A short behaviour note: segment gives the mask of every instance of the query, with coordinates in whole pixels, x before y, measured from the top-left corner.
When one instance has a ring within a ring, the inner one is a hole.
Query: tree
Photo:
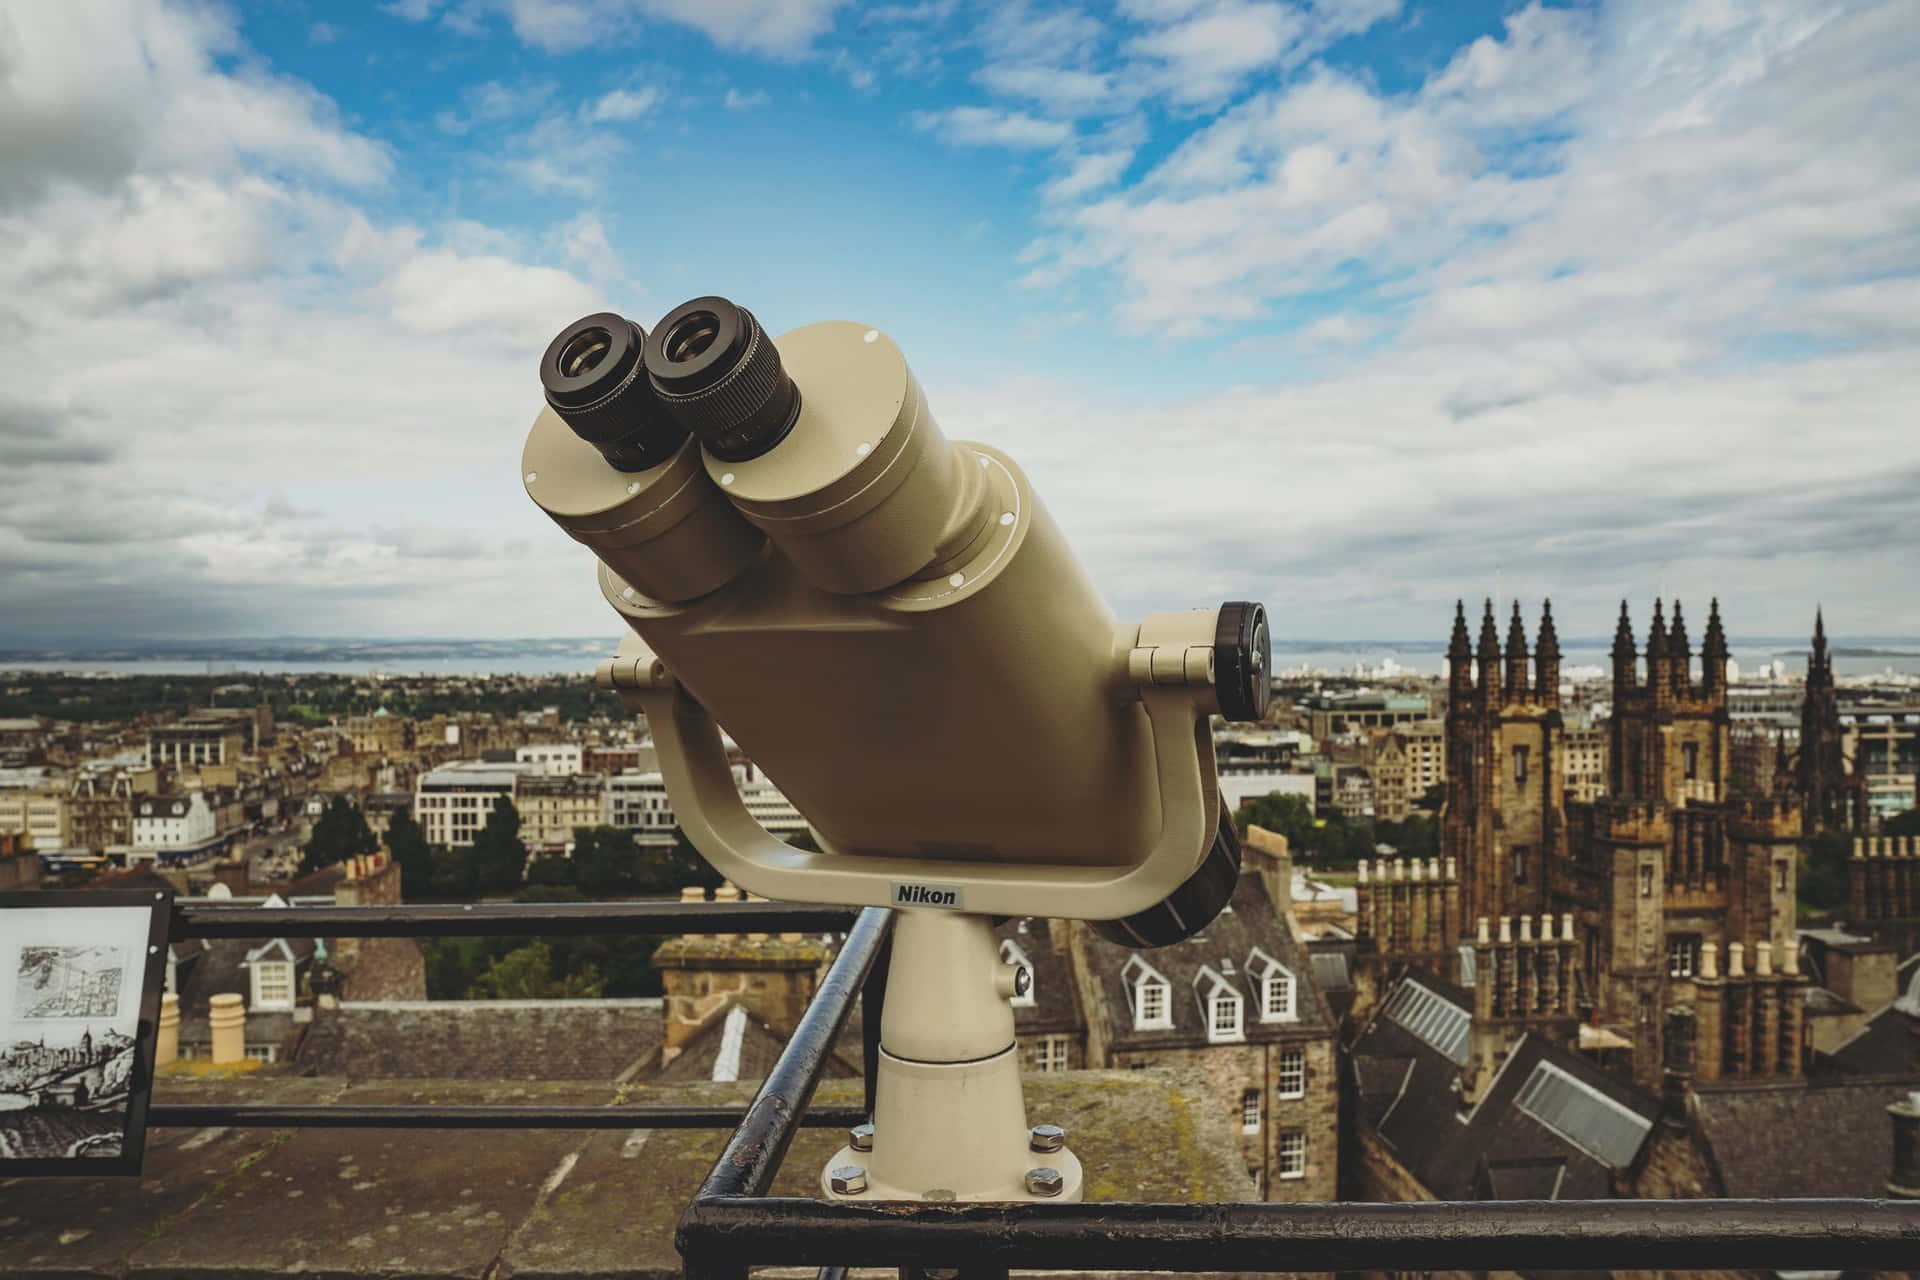
[[[433,896],[442,899],[464,899],[473,897],[477,891],[478,884],[475,865],[467,854],[453,850],[437,850],[432,853],[433,868],[431,886]]]
[[[559,855],[547,855],[535,859],[529,864],[525,882],[530,886],[573,888],[577,884],[578,866],[577,859]]]
[[[1848,862],[1851,851],[1851,837],[1843,833],[1823,832],[1813,836],[1808,842],[1797,879],[1797,896],[1800,905],[1811,912],[1821,913],[1842,911],[1848,908],[1850,895]]]
[[[1920,836],[1920,808],[1908,810],[1885,820],[1882,826],[1883,834],[1891,836]]]
[[[518,889],[523,881],[528,854],[519,837],[520,816],[509,798],[503,795],[496,800],[481,831],[475,837],[469,854],[477,887],[481,893],[502,893]]]
[[[378,848],[378,843],[359,808],[343,795],[336,795],[317,821],[304,851],[299,870],[304,875],[354,856],[372,853]]]
[[[431,894],[435,868],[432,851],[425,838],[423,830],[408,810],[403,808],[393,814],[386,837],[387,848],[401,870],[403,898],[407,901],[425,901]]]
[[[1264,796],[1248,798],[1233,815],[1240,835],[1244,838],[1250,825],[1256,825],[1286,837],[1292,850],[1301,851],[1308,849],[1313,838],[1315,820],[1311,807],[1304,797],[1295,794],[1275,792]]]
[[[630,836],[608,825],[594,828],[576,828],[574,832],[574,883],[587,893],[600,896],[616,896],[633,890],[637,852]]]
[[[472,981],[467,993],[469,999],[526,999],[593,998],[601,996],[604,986],[597,969],[588,964],[581,972],[557,978],[552,974],[552,955],[545,941],[534,941],[495,959]]]

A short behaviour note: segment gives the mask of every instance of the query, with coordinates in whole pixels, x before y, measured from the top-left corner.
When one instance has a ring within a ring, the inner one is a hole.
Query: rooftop
[[[113,1180],[25,1180],[9,1185],[0,1222],[0,1276],[113,1277],[216,1274],[230,1280],[292,1275],[676,1277],[681,1269],[671,1240],[678,1216],[718,1156],[727,1134],[717,1130],[534,1131],[220,1128],[151,1130],[142,1177]],[[1070,1072],[1025,1081],[1030,1115],[1062,1125],[1088,1170],[1088,1201],[1215,1201],[1243,1199],[1249,1192],[1237,1145],[1198,1071]],[[227,1078],[162,1077],[155,1101],[179,1103],[623,1105],[634,1103],[746,1104],[754,1086],[709,1083],[635,1088],[581,1082],[367,1081],[254,1072]],[[832,1128],[801,1130],[772,1189],[774,1195],[815,1195],[819,1170],[845,1137]],[[861,1082],[827,1080],[816,1095],[818,1105],[858,1105]]]

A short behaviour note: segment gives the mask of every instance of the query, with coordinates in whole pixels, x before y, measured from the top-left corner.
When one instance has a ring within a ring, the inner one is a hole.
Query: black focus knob
[[[646,332],[616,313],[606,312],[586,316],[563,329],[548,346],[541,362],[541,376],[547,402],[578,436],[596,446],[613,466],[628,471],[642,471],[668,460],[686,437],[687,431],[661,404],[645,372],[643,357]]]
[[[1271,701],[1271,643],[1264,605],[1256,602],[1229,602],[1220,607],[1214,645],[1215,686],[1223,717],[1230,722],[1258,722],[1265,714]]]
[[[661,404],[719,460],[738,462],[761,456],[782,441],[799,417],[800,392],[783,367],[778,352],[751,312],[723,298],[709,296],[686,302],[664,316],[646,342],[645,365]]]

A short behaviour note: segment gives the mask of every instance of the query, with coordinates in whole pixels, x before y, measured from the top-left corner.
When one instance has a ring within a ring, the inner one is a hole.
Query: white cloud
[[[583,118],[590,122],[627,122],[637,119],[657,106],[663,96],[660,90],[650,85],[637,89],[616,89],[605,94],[583,110]]]
[[[0,403],[0,612],[7,637],[356,630],[471,631],[475,599],[516,600],[503,629],[540,629],[540,617],[581,616],[595,596],[591,581],[520,494],[512,460],[538,401],[534,362],[555,328],[608,302],[601,289],[569,271],[528,259],[510,235],[476,222],[451,222],[436,237],[356,208],[356,184],[381,178],[386,149],[341,125],[331,104],[308,87],[267,76],[213,11],[131,4],[83,13],[98,25],[63,25],[65,8],[35,6],[5,28],[0,94],[31,128],[5,132],[10,177],[0,215],[0,385],[32,392]],[[587,253],[605,234],[584,220],[556,235]],[[106,72],[90,78],[74,71],[96,55]]]
[[[739,111],[748,110],[766,105],[770,96],[762,90],[744,93],[729,87],[724,96],[724,106],[729,110]]]
[[[697,29],[722,48],[786,57],[807,53],[816,39],[831,28],[834,14],[844,0],[484,0],[480,6],[501,11],[517,38],[546,52],[561,53],[639,39],[649,22],[669,22]]]
[[[1071,200],[1111,185],[1119,180],[1131,162],[1133,154],[1131,150],[1121,150],[1095,152],[1075,157],[1065,172],[1042,188],[1043,197],[1050,201]]]
[[[959,146],[998,146],[1013,149],[1049,148],[1064,144],[1074,136],[1073,126],[1059,121],[1043,119],[1021,112],[995,108],[964,106],[941,111],[916,111],[911,117],[914,127],[922,132],[932,132],[948,143]]]

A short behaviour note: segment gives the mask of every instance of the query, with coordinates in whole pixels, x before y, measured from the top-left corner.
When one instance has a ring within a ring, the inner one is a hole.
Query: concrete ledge
[[[551,1277],[555,1280],[679,1275],[672,1228],[726,1140],[721,1131],[198,1130],[152,1130],[142,1178],[0,1182],[0,1277],[390,1277]],[[1198,1071],[1078,1072],[1027,1079],[1031,1118],[1062,1124],[1089,1171],[1089,1200],[1231,1200],[1251,1197],[1237,1145]],[[753,1084],[624,1088],[567,1082],[388,1081],[351,1085],[338,1079],[290,1077],[273,1070],[230,1079],[165,1079],[155,1100],[177,1102],[614,1104],[621,1101],[706,1104],[749,1101]],[[783,1167],[775,1194],[812,1196],[818,1170],[844,1137],[836,1130],[802,1130]],[[818,1103],[858,1104],[859,1080],[824,1082]]]

